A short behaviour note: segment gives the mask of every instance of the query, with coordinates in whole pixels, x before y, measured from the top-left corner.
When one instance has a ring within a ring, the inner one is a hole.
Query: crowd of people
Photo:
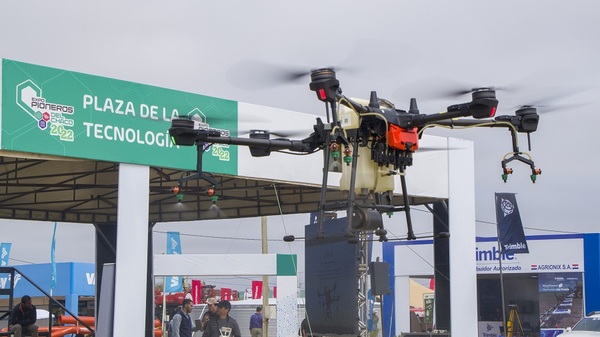
[[[216,301],[216,298],[210,298],[206,301],[208,309],[199,321],[193,321],[190,316],[193,306],[192,299],[184,299],[181,307],[171,320],[169,330],[169,337],[192,337],[195,331],[202,331],[202,337],[241,337],[241,333],[239,325],[235,318],[228,315],[231,309],[231,303],[226,300]]]
[[[229,315],[232,306],[230,301],[225,300],[217,301],[214,297],[206,300],[207,310],[198,321],[192,319],[190,315],[193,308],[193,301],[186,297],[168,325],[168,337],[192,337],[195,331],[202,331],[202,337],[241,337],[241,331],[237,320]],[[35,323],[37,319],[36,307],[32,303],[31,296],[26,295],[21,298],[21,302],[12,309],[8,329],[13,333],[14,337],[20,337],[24,334],[34,337],[38,337],[38,327]],[[251,337],[263,337],[263,323],[262,306],[258,306],[255,313],[249,319],[249,329]],[[311,329],[306,317],[301,323],[299,333],[300,337],[307,337],[312,336]],[[376,329],[379,319],[375,312],[369,333],[371,337],[377,336],[378,329]]]
[[[217,301],[214,297],[206,300],[207,310],[196,322],[190,316],[193,306],[192,299],[184,299],[182,306],[173,317],[170,323],[169,333],[168,337],[192,337],[195,331],[202,331],[202,337],[241,337],[241,331],[237,320],[229,315],[231,308],[231,302],[226,300]],[[255,313],[250,317],[249,324],[250,337],[262,337],[263,333],[263,323],[262,306],[258,306]],[[372,317],[369,321],[369,337],[375,337],[378,335],[378,328],[379,318],[375,311]],[[309,322],[306,318],[300,323],[299,336],[304,337],[308,337],[312,336],[312,331]]]

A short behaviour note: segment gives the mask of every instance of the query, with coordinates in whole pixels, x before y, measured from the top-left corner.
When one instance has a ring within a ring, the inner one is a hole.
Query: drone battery
[[[388,145],[392,148],[404,151],[408,150],[415,152],[418,148],[418,141],[417,128],[404,129],[399,126],[390,123],[388,133]]]

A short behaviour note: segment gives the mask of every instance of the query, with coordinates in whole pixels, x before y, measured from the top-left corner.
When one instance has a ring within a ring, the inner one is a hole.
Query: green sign
[[[435,302],[434,294],[425,294],[423,295],[424,305],[424,322],[427,323],[433,323],[434,307],[434,300]]]
[[[188,170],[196,170],[197,150],[195,146],[186,147],[174,145],[168,133],[171,118],[185,115],[195,117],[199,128],[219,129],[223,135],[237,136],[238,126],[238,102],[135,83],[2,59],[1,132],[1,149],[6,150],[154,166]],[[237,175],[237,146],[213,144],[203,156],[203,171]]]

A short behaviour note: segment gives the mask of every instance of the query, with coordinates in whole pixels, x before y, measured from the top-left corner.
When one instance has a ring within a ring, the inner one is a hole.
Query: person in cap
[[[38,327],[35,323],[37,319],[36,307],[32,303],[31,297],[29,295],[25,295],[21,298],[21,302],[12,309],[8,327],[9,331],[13,333],[15,337],[21,337],[23,332],[33,337],[38,337]]]
[[[202,337],[241,337],[241,333],[238,322],[234,318],[228,315],[231,309],[231,303],[226,300],[222,300],[217,303],[217,316],[211,317],[203,333]]]
[[[217,306],[216,306],[218,302],[215,297],[211,297],[206,300],[207,310],[203,315],[201,319],[202,319],[202,321],[200,327],[199,326],[200,331],[204,331],[208,322],[210,318],[217,315]]]
[[[251,337],[262,337],[263,318],[262,313],[262,306],[258,306],[255,313],[250,317],[249,326]]]

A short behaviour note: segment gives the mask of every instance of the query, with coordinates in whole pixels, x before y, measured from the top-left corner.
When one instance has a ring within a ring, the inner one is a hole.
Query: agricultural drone
[[[311,71],[309,87],[326,106],[327,122],[317,118],[312,133],[303,139],[271,139],[269,130],[252,130],[248,138],[224,136],[219,130],[202,127],[192,119],[184,117],[173,119],[169,132],[177,146],[197,146],[197,172],[180,180],[180,184],[190,179],[202,179],[212,185],[208,192],[213,191],[217,184],[212,176],[202,171],[202,154],[213,144],[227,144],[248,146],[253,157],[269,156],[272,151],[285,150],[302,153],[310,153],[323,150],[324,166],[318,214],[319,236],[323,236],[323,221],[325,212],[347,210],[349,222],[347,228],[348,237],[352,239],[354,231],[374,231],[381,241],[387,241],[387,232],[383,227],[382,213],[405,211],[408,229],[407,240],[416,239],[412,226],[409,199],[406,183],[405,169],[413,164],[413,155],[419,148],[419,139],[426,128],[437,126],[466,127],[507,127],[511,133],[513,149],[502,161],[502,177],[505,182],[513,170],[506,165],[512,161],[520,161],[530,166],[532,183],[541,172],[528,154],[520,151],[517,140],[518,133],[531,133],[536,131],[539,117],[535,106],[524,106],[518,109],[513,116],[495,116],[498,103],[495,87],[474,88],[460,93],[472,95],[469,102],[448,106],[444,113],[420,114],[416,99],[411,98],[408,111],[398,109],[389,101],[378,97],[376,92],[371,92],[369,100],[352,99],[344,96],[334,68],[322,68]],[[327,170],[338,170],[342,172],[340,188],[349,194],[346,202],[327,203]],[[395,206],[392,202],[394,175],[399,175],[402,189],[403,206]]]

